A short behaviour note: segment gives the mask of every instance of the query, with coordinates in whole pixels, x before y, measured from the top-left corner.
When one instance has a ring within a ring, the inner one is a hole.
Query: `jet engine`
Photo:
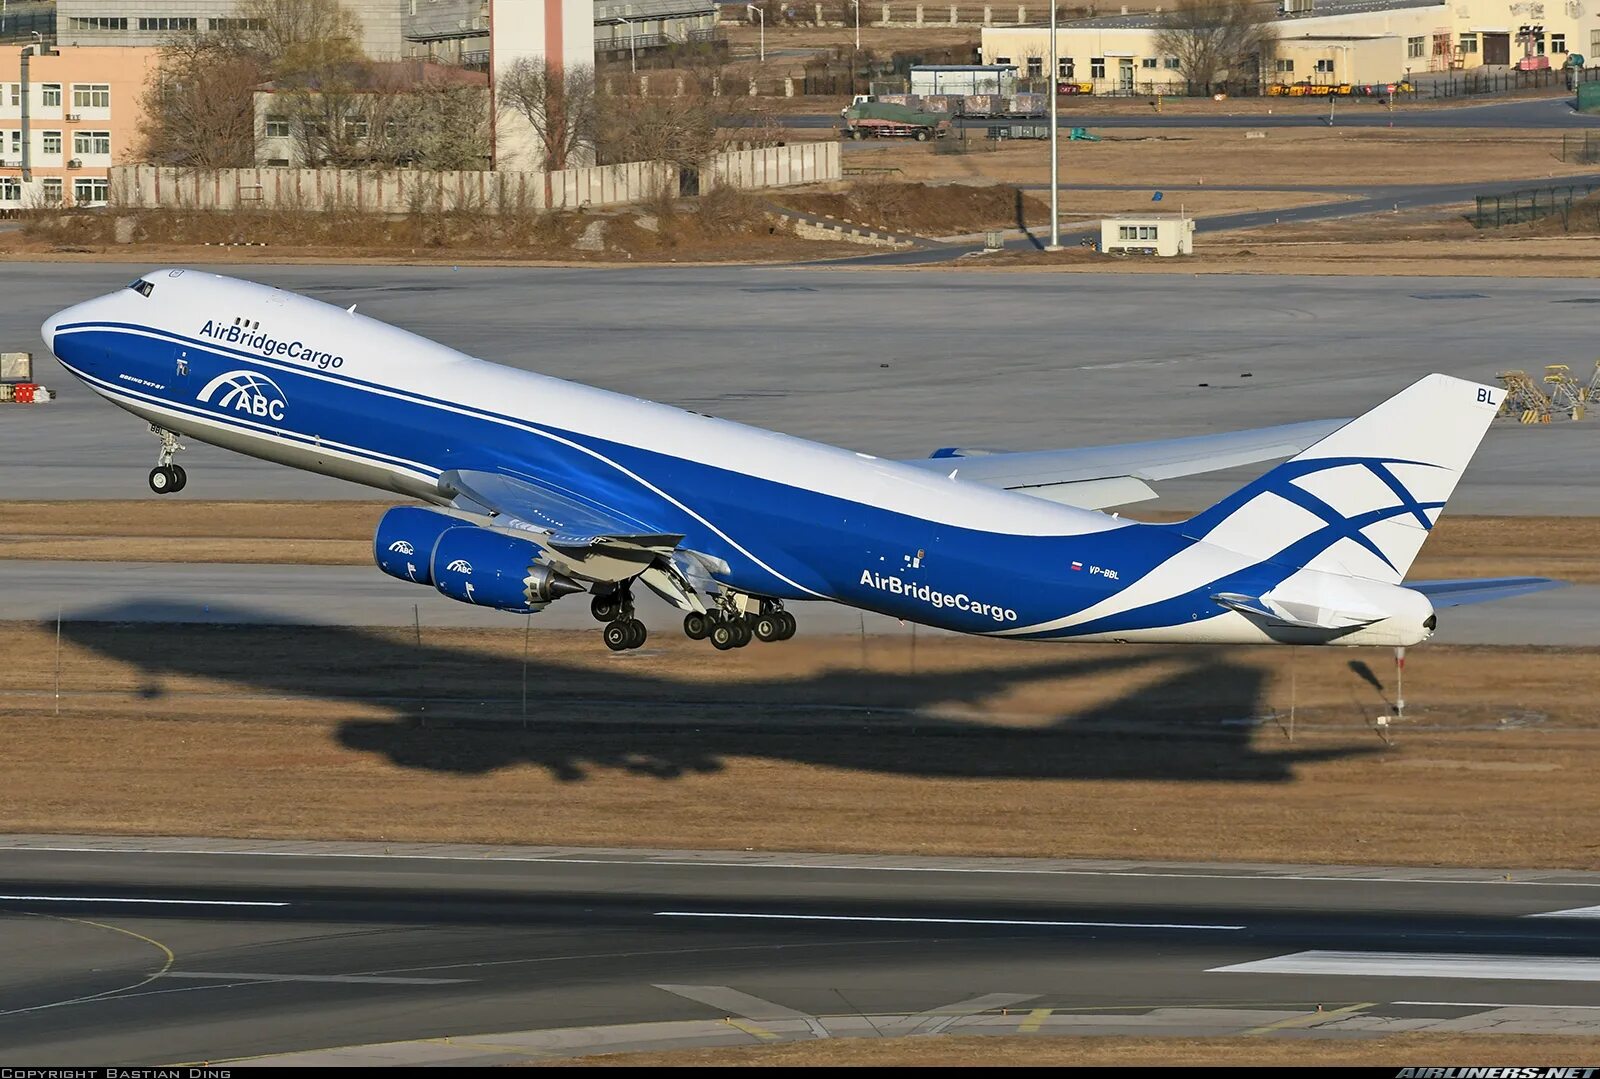
[[[376,563],[383,572],[400,580],[423,585],[435,583],[431,571],[431,555],[440,535],[447,530],[472,524],[448,513],[426,508],[405,506],[392,508],[381,518],[374,536],[374,555]]]
[[[437,590],[452,599],[518,613],[536,611],[559,597],[587,590],[583,584],[536,561],[541,550],[528,540],[486,528],[467,526],[448,529],[439,535],[431,553],[430,576]]]

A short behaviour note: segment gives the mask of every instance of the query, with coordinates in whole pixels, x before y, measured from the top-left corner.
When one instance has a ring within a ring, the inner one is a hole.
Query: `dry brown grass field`
[[[638,653],[607,654],[593,633],[497,631],[398,630],[66,624],[56,699],[54,626],[0,625],[8,682],[0,701],[0,776],[8,830],[1022,855],[1599,868],[1600,724],[1594,705],[1600,650],[1418,647],[1407,660],[1407,719],[1382,737],[1373,720],[1394,710],[1393,662],[1387,650],[1049,647],[951,637],[807,638],[725,654],[663,633]]]

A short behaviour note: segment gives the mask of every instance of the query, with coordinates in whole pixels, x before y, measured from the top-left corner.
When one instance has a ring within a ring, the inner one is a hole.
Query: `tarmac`
[[[94,1062],[139,1065],[501,1064],[666,1047],[709,1047],[848,1037],[1077,1034],[1361,1038],[1402,1031],[1600,1036],[1600,947],[1593,932],[1600,873],[1035,860],[74,836],[0,837],[7,932],[0,946],[0,1065],[38,1067]]]

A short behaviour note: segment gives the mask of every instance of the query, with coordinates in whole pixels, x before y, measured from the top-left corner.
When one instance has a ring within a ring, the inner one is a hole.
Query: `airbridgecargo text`
[[[240,325],[208,320],[200,332],[201,336],[254,350],[265,356],[283,356],[323,369],[343,367],[344,357],[311,348],[298,341],[285,341],[276,339],[265,332],[257,332]]]
[[[936,608],[952,608],[991,618],[997,622],[1015,622],[1019,617],[1014,610],[973,599],[964,593],[952,594],[938,591],[925,584],[907,582],[896,576],[876,574],[870,570],[863,570],[859,583],[893,595],[906,596],[928,603]]]

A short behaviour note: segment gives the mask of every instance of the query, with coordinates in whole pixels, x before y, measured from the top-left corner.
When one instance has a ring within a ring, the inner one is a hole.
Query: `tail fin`
[[[1200,515],[1173,526],[1188,537],[1277,564],[1393,583],[1401,582],[1499,409],[1504,390],[1433,373],[1346,425]]]

